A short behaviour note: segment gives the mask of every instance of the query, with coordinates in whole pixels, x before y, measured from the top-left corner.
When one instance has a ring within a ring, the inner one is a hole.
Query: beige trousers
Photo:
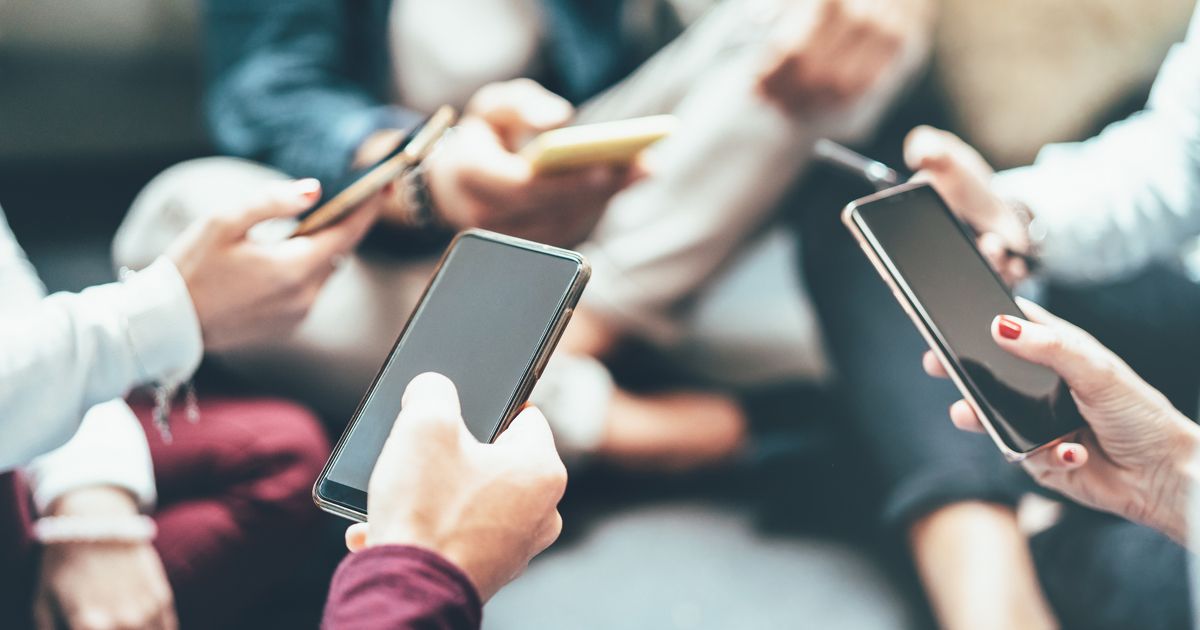
[[[680,131],[651,150],[653,176],[616,196],[592,239],[581,248],[593,261],[594,275],[584,300],[595,313],[685,359],[699,371],[733,385],[790,378],[822,378],[825,370],[815,318],[796,271],[792,240],[768,230],[782,195],[808,163],[814,140],[822,136],[850,140],[868,133],[924,57],[924,48],[911,50],[902,68],[849,108],[814,120],[788,116],[756,95],[753,82],[766,54],[759,45],[771,23],[773,2],[721,2],[628,78],[580,108],[579,120],[586,122],[672,112],[682,120]],[[287,343],[246,349],[221,357],[231,370],[297,397],[336,417],[349,413],[377,371],[420,294],[436,260],[398,262],[359,255],[334,273],[307,319]],[[232,158],[207,158],[176,165],[155,178],[136,199],[115,240],[116,264],[136,268],[150,263],[192,220],[246,200],[261,183],[285,177],[271,168]]]

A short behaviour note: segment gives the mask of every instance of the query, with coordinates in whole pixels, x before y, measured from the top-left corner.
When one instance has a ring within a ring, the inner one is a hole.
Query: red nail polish
[[[1001,315],[999,318],[998,327],[1001,336],[1007,339],[1014,340],[1018,339],[1021,333],[1022,329],[1021,325],[1007,316]]]
[[[1076,462],[1076,454],[1074,448],[1069,448],[1063,451],[1062,457],[1064,461],[1069,464],[1072,464]]]

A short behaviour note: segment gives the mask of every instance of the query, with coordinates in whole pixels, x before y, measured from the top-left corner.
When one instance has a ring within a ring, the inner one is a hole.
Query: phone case
[[[612,164],[629,164],[646,148],[673,133],[679,125],[678,119],[670,114],[631,119],[566,127],[544,132],[527,145],[519,154],[528,159],[537,173],[554,173],[593,165]]]

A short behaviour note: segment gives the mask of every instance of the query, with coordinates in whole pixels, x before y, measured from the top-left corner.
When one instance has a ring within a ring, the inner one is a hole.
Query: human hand
[[[534,134],[565,125],[574,114],[569,103],[530,80],[520,79],[486,86],[475,93],[454,133],[446,138],[425,161],[428,187],[439,220],[456,229],[479,227],[550,244],[572,246],[587,237],[600,218],[611,197],[642,175],[637,167],[599,166],[551,174],[535,174],[529,162],[515,152]]]
[[[199,320],[205,348],[219,351],[288,334],[303,320],[340,259],[351,252],[374,222],[377,210],[366,208],[351,214],[341,222],[312,234],[269,243],[257,242],[247,238],[247,233],[254,225],[269,219],[295,216],[312,205],[320,197],[320,185],[315,179],[265,185],[256,200],[196,222],[169,247],[167,255],[176,265],[188,288]]]
[[[1184,521],[1191,484],[1189,477],[1200,430],[1170,404],[1166,397],[1142,380],[1128,365],[1082,330],[1054,316],[1032,302],[1021,300],[1019,305],[1031,320],[1001,316],[992,323],[992,335],[997,344],[1015,356],[1052,369],[1063,378],[1088,425],[1077,436],[1031,455],[1022,464],[1039,483],[1092,508],[1104,510],[1159,529],[1183,543],[1187,528]],[[960,400],[949,409],[953,424],[964,430],[983,431],[982,423],[967,402]],[[926,372],[945,379],[946,371],[931,351],[923,359]]]
[[[369,481],[368,523],[353,525],[347,532],[347,544],[352,550],[375,545],[413,545],[433,550],[465,571],[485,601],[523,571],[530,560],[556,540],[563,524],[556,507],[566,488],[566,470],[558,455],[547,421],[536,408],[526,408],[492,444],[480,444],[468,431],[461,415],[458,395],[453,384],[442,375],[427,373],[414,378],[405,392],[403,406]]]
[[[1030,248],[1027,227],[1007,203],[992,192],[989,184],[995,172],[979,153],[954,134],[927,126],[913,128],[906,138],[904,150],[906,165],[915,173],[912,180],[927,182],[937,191],[953,211],[980,234],[976,245],[989,263],[1010,286],[1027,277],[1030,271],[1025,259],[1011,253],[1026,254]]]
[[[806,0],[792,3],[786,10],[769,43],[770,54],[766,66],[758,78],[758,88],[765,97],[792,113],[819,111],[847,104],[862,96],[886,74],[895,71],[898,62],[909,43],[930,36],[935,4],[927,0]]]
[[[39,630],[55,630],[60,619],[71,630],[112,629],[157,629],[172,630],[178,627],[172,592],[159,556],[151,543],[91,542],[87,543],[59,543],[47,545],[43,551],[33,617]],[[77,490],[66,495],[53,506],[51,515],[111,517],[137,515],[137,507],[128,493],[110,486]]]

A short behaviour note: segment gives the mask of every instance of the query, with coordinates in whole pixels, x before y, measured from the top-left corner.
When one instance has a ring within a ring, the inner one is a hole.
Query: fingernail
[[[569,104],[558,99],[549,98],[530,104],[525,113],[530,123],[539,127],[551,127],[561,125],[571,118],[573,111]]]
[[[1020,324],[1007,316],[1001,315],[998,322],[999,331],[1001,336],[1007,339],[1014,340],[1018,339],[1021,333],[1022,329]]]
[[[1062,455],[1063,461],[1069,464],[1073,464],[1077,461],[1077,457],[1074,447],[1069,447],[1063,451]]]
[[[305,179],[296,180],[293,185],[297,193],[306,196],[310,196],[320,193],[321,183],[316,178],[303,178]]]

